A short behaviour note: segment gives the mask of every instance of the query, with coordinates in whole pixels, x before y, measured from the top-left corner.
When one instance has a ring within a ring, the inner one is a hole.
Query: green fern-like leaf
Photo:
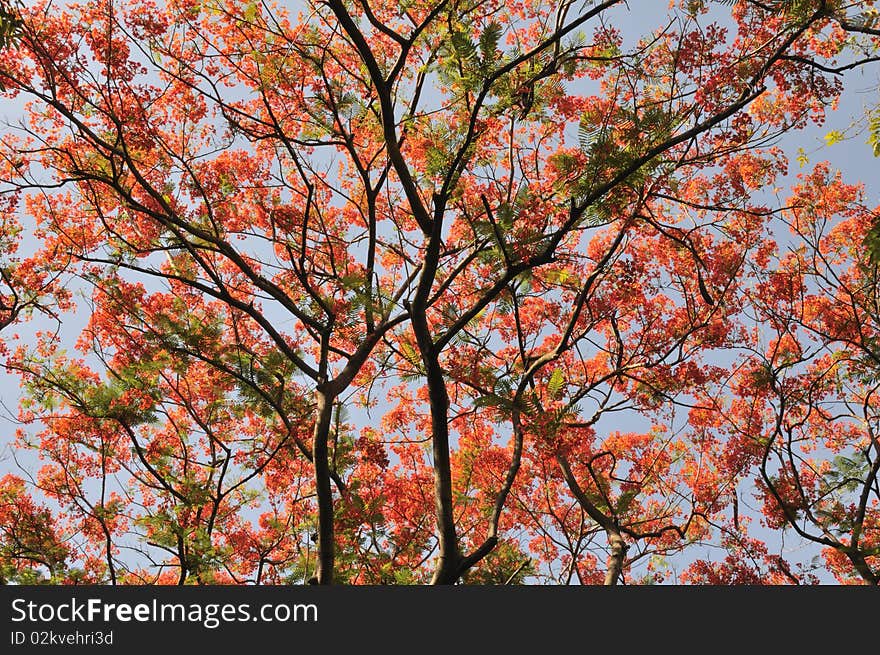
[[[20,17],[10,3],[4,2],[0,2],[0,50],[15,45],[23,23]]]
[[[476,63],[478,60],[478,53],[477,46],[463,30],[454,30],[450,36],[450,42],[455,52],[463,63]]]
[[[872,151],[875,157],[880,157],[880,108],[877,108],[869,114],[869,120],[868,124],[869,132],[868,144],[872,147]]]
[[[550,395],[554,398],[557,398],[565,383],[565,379],[564,374],[561,368],[555,368],[553,371],[547,384],[547,389]]]
[[[482,32],[479,39],[479,46],[481,67],[485,73],[494,70],[499,55],[498,46],[502,32],[502,26],[496,22],[491,22]]]
[[[578,128],[578,140],[580,149],[585,152],[590,150],[600,141],[603,131],[602,126],[590,122],[585,115],[580,121]]]

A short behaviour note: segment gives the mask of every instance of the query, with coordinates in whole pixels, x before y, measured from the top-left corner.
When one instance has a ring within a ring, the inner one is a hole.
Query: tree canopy
[[[494,0],[311,0],[283,5],[254,0],[87,0],[69,4],[1,0],[0,90],[22,116],[5,127],[0,157],[1,320],[4,368],[21,383],[15,453],[42,461],[0,479],[0,576],[5,581],[132,583],[560,584],[880,582],[880,376],[880,303],[872,234],[878,215],[862,182],[805,157],[796,180],[785,136],[824,123],[857,71],[877,71],[880,18],[874,0],[764,0],[662,2]],[[811,561],[785,547],[792,538],[808,545]]]

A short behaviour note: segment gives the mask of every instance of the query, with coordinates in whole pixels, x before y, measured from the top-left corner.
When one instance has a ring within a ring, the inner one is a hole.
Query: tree
[[[28,494],[23,479],[7,474],[0,481],[0,532],[2,539],[0,553],[0,584],[18,583],[23,584],[33,584],[43,580],[39,572],[41,568],[49,573],[49,581],[56,581],[55,576],[64,571],[68,550],[54,527],[54,518],[50,510],[44,506],[38,506]]]
[[[862,188],[846,184],[825,165],[818,165],[796,185],[787,216],[793,239],[788,248],[769,251],[774,260],[773,271],[756,286],[752,303],[755,321],[769,328],[756,339],[737,376],[738,399],[726,410],[730,427],[739,436],[737,449],[756,464],[763,512],[770,528],[786,528],[821,546],[827,567],[842,583],[857,578],[871,584],[878,584],[878,508],[880,504],[876,395],[877,268],[861,245],[878,211],[865,205]]]
[[[848,47],[856,6],[826,1],[680,3],[656,29],[634,41],[614,27],[626,8],[624,2],[346,2],[305,3],[298,19],[259,2],[95,0],[63,10],[44,4],[9,12],[17,34],[0,56],[0,82],[8,95],[31,100],[18,138],[4,141],[2,180],[10,197],[24,197],[40,245],[34,259],[76,278],[89,319],[70,358],[59,333],[43,334],[35,351],[19,348],[6,365],[20,374],[30,393],[21,418],[40,427],[20,437],[49,455],[37,485],[66,510],[95,580],[126,581],[500,582],[551,574],[562,557],[566,580],[620,582],[637,563],[715,538],[735,507],[734,489],[746,473],[714,456],[710,435],[722,422],[730,372],[718,353],[743,344],[752,262],[767,256],[762,234],[775,212],[757,193],[785,170],[785,154],[771,146],[777,136],[820,120],[843,88],[836,75],[872,61]],[[626,410],[634,419],[632,431],[609,429],[609,421]],[[604,573],[589,549],[608,551]]]

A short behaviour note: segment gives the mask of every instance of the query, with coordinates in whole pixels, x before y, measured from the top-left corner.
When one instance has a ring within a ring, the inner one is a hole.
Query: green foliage
[[[649,106],[637,111],[622,108],[616,113],[612,123],[607,118],[584,115],[581,119],[578,130],[578,147],[587,156],[588,164],[574,184],[573,195],[577,198],[587,197],[598,185],[608,181],[633,166],[635,162],[645,156],[653,148],[665,142],[672,137],[681,120],[658,106]],[[627,184],[633,188],[637,188],[656,173],[662,162],[659,158],[653,158],[628,175]]]
[[[464,29],[456,29],[451,32],[449,42],[460,63],[467,65],[479,61],[477,45],[473,43],[470,37]]]
[[[39,374],[24,383],[25,397],[22,401],[22,407],[39,406],[48,411],[54,411],[64,404],[71,406],[86,415],[98,419],[115,419],[130,426],[145,423],[152,423],[155,419],[155,406],[162,396],[154,383],[158,366],[156,362],[145,362],[113,371],[106,382],[95,383],[82,376],[78,367],[66,361],[61,354],[57,360],[35,359],[30,363]],[[130,391],[136,391],[140,401],[149,400],[148,404],[132,405],[125,396]]]
[[[490,407],[502,410],[502,414],[506,416],[513,411],[516,407],[512,400],[496,393],[487,393],[478,397],[474,401],[474,406],[482,408],[486,408]]]
[[[239,403],[237,411],[242,411],[247,407],[263,418],[273,418],[278,410],[266,399],[267,395],[287,410],[291,414],[295,413],[296,408],[291,406],[300,397],[287,382],[299,372],[284,354],[276,350],[271,350],[259,356],[244,349],[236,349],[227,353],[222,361],[240,376],[236,381],[236,388]]]
[[[0,0],[0,50],[10,47],[15,45],[20,35],[20,31],[23,25],[23,21],[11,2],[4,0]]]
[[[626,513],[632,505],[633,501],[638,495],[640,491],[638,487],[625,490],[619,496],[617,500],[615,511],[616,515],[622,515]]]
[[[855,459],[840,454],[832,459],[832,468],[824,474],[827,491],[831,493],[838,491],[854,492],[862,487],[869,474],[870,462],[864,458]]]
[[[220,313],[212,314],[190,311],[181,299],[175,299],[174,304],[175,314],[168,313],[156,316],[155,323],[157,328],[156,333],[162,335],[160,340],[163,346],[172,351],[198,351],[211,352],[214,346],[219,342],[224,331],[224,316]]]
[[[550,395],[555,398],[558,397],[565,383],[565,379],[564,374],[561,368],[555,368],[552,373],[547,385],[547,389]]]
[[[381,571],[384,582],[396,585],[411,585],[418,584],[418,579],[412,569],[400,566],[395,566],[392,562],[388,562],[382,566]]]
[[[844,140],[844,134],[839,130],[833,130],[824,135],[824,140],[827,146],[832,146]]]
[[[863,244],[868,254],[870,262],[874,265],[880,264],[880,219],[875,218],[873,225],[867,233],[864,239]],[[880,157],[880,108],[876,108],[868,114],[868,124],[869,134],[868,143],[871,147],[875,157]]]
[[[480,61],[480,68],[483,73],[487,74],[493,71],[500,57],[498,47],[503,30],[502,26],[496,22],[491,22],[484,30],[481,34],[479,39]]]
[[[868,114],[868,127],[869,133],[868,144],[872,147],[872,151],[875,157],[880,157],[880,108],[876,108]]]
[[[490,22],[480,34],[478,42],[472,40],[470,26],[463,22],[452,27],[440,51],[443,62],[440,71],[442,78],[468,91],[477,91],[484,82],[497,68],[502,57],[498,46],[503,29],[498,22]]]
[[[875,221],[871,228],[867,232],[864,239],[863,244],[868,254],[869,261],[876,266],[880,261],[880,222]]]
[[[488,240],[492,243],[491,247],[485,247],[476,255],[479,262],[502,269],[506,267],[508,261],[519,257],[513,254],[516,249],[528,245],[539,248],[541,243],[546,237],[539,224],[532,220],[528,221],[521,220],[522,214],[537,202],[527,186],[521,186],[512,202],[501,202],[492,216],[485,219],[473,221],[472,226],[477,236]],[[531,278],[531,272],[527,271],[517,277],[520,284],[528,282]]]
[[[216,545],[206,527],[202,525],[192,528],[181,525],[180,516],[191,506],[187,505],[179,505],[137,518],[134,524],[146,532],[152,545],[177,552],[182,544],[185,564],[190,574],[187,580],[193,583],[210,583],[213,578],[213,572],[219,570],[231,554],[231,547]]]
[[[765,389],[770,387],[776,379],[775,373],[770,363],[764,362],[749,373],[749,381],[753,388],[758,389]]]
[[[403,357],[412,368],[410,372],[402,374],[401,378],[405,381],[413,381],[421,379],[426,375],[426,372],[422,358],[416,347],[404,341],[400,342],[400,351]]]
[[[245,6],[243,12],[244,17],[246,22],[251,23],[255,22],[258,16],[259,7],[257,2],[248,2]]]
[[[523,585],[528,577],[536,573],[533,561],[522,552],[517,544],[509,541],[501,541],[487,557],[465,575],[463,580],[464,584],[473,585]]]
[[[460,86],[469,91],[475,90],[478,86],[480,81],[479,70],[479,59],[478,47],[471,39],[464,27],[454,27],[440,49],[443,63],[440,69],[441,77],[444,81]]]
[[[84,395],[85,405],[84,409],[87,414],[101,418],[113,418],[130,426],[146,423],[151,423],[156,420],[155,409],[156,405],[161,399],[161,394],[154,384],[156,378],[155,373],[156,365],[145,362],[143,366],[131,366],[118,371],[104,384],[97,385],[87,390]],[[137,391],[140,397],[151,400],[150,404],[145,406],[134,406],[124,398],[129,391]]]
[[[441,177],[447,174],[454,155],[456,143],[458,142],[458,136],[446,123],[439,121],[432,121],[428,124],[423,126],[424,135],[431,140],[424,152],[425,162],[424,173],[430,177]]]
[[[0,584],[34,584],[57,583],[57,578],[65,571],[68,550],[53,528],[53,517],[49,510],[43,507],[29,505],[29,499],[19,484],[0,487]]]

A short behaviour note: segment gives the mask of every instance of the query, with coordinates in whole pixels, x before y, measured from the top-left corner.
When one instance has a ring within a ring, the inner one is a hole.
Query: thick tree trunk
[[[556,457],[568,486],[578,502],[590,518],[603,528],[608,536],[610,550],[604,584],[608,586],[616,585],[622,573],[626,554],[629,547],[624,540],[618,524],[614,517],[605,515],[590,499],[578,483],[565,456],[559,452]]]
[[[333,407],[333,398],[320,389],[315,392],[317,417],[313,433],[313,466],[318,508],[317,549],[317,560],[316,569],[312,582],[317,584],[328,585],[333,583],[335,549],[334,536],[334,512],[331,485],[331,476],[328,446]]]
[[[439,556],[431,584],[454,584],[460,576],[460,565],[461,561],[454,518],[448,419],[449,399],[445,380],[430,338],[425,314],[413,312],[412,322],[426,371],[426,380],[428,388],[432,431],[432,455],[433,461],[435,514]]]
[[[432,449],[434,472],[434,495],[439,554],[437,565],[432,580],[432,584],[453,584],[458,580],[460,573],[460,558],[453,509],[452,479],[449,446],[448,412],[449,402],[445,381],[436,360],[428,366],[428,380],[430,407],[432,419]]]
[[[604,585],[609,586],[613,586],[617,584],[622,573],[625,557],[628,550],[628,546],[621,535],[618,531],[613,530],[608,532],[608,539],[611,551],[608,558]]]
[[[441,242],[442,212],[439,208],[432,224],[417,289],[412,304],[404,303],[410,315],[411,324],[425,371],[431,417],[431,435],[433,460],[435,515],[439,554],[431,584],[454,584],[460,576],[462,559],[459,549],[454,518],[448,418],[449,398],[443,371],[439,363],[439,349],[434,343],[427,317],[428,300],[437,271]],[[438,199],[437,206],[443,206]]]

